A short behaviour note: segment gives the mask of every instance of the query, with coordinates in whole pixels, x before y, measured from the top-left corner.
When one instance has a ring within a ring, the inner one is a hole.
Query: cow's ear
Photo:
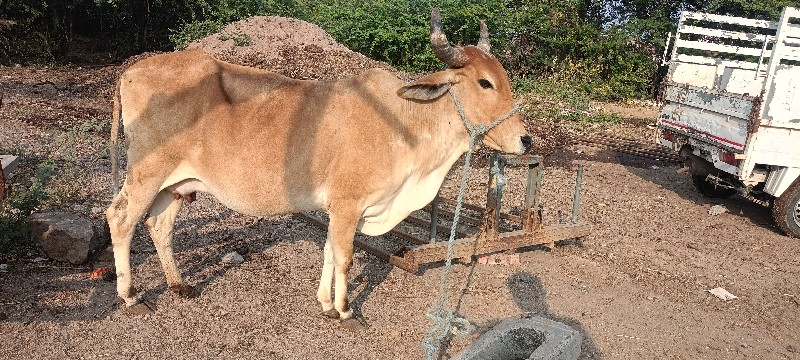
[[[398,96],[406,99],[427,100],[433,100],[445,94],[456,81],[445,72],[439,72],[424,77],[408,85],[401,87],[397,92]]]

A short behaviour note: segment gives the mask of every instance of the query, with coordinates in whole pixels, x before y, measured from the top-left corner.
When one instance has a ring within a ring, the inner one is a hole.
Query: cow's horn
[[[452,47],[449,43],[446,36],[442,31],[441,16],[438,8],[434,8],[432,11],[430,26],[430,37],[432,49],[437,57],[439,59],[449,66],[454,68],[463,67],[467,62],[467,57],[461,49]]]
[[[479,48],[488,54],[491,54],[490,49],[491,50],[489,38],[488,28],[484,21],[480,21],[480,39],[477,45],[478,49]]]

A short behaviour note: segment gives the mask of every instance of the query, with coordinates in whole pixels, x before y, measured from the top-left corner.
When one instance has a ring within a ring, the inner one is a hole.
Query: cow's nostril
[[[533,143],[533,140],[531,136],[530,135],[526,135],[521,137],[521,141],[526,151],[530,148]]]

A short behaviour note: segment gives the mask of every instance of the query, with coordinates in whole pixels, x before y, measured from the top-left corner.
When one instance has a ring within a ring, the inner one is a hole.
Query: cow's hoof
[[[339,312],[334,308],[327,310],[322,312],[322,315],[328,318],[333,319],[339,319]]]
[[[124,311],[125,315],[147,315],[155,313],[152,308],[144,302],[141,302],[136,304],[126,307]]]
[[[201,294],[191,286],[183,284],[178,284],[180,285],[175,285],[168,287],[173,291],[181,296],[181,297],[189,299],[190,298],[196,298]]]
[[[362,331],[366,329],[367,325],[364,319],[360,317],[354,316],[353,317],[346,319],[341,320],[340,323],[342,327],[348,330],[356,332]]]

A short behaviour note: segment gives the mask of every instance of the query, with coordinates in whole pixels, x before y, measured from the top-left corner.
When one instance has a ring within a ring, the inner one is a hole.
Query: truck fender
[[[797,182],[800,177],[800,167],[793,167],[773,166],[766,180],[765,188],[765,192],[779,198],[796,180]]]

